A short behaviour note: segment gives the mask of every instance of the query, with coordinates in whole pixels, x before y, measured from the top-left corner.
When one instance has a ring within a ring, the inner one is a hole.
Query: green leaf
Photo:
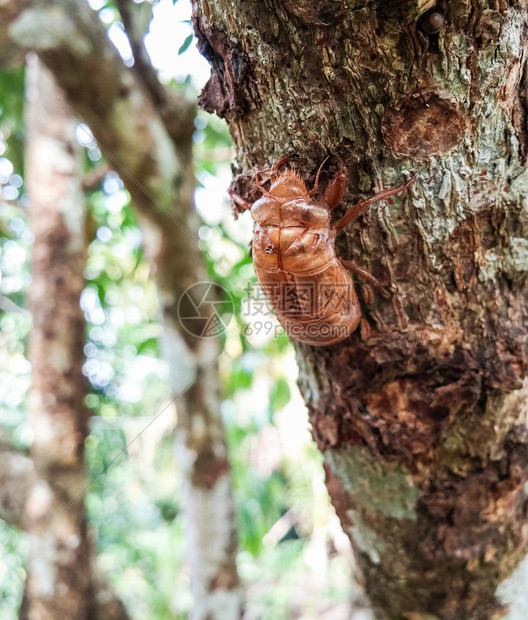
[[[193,39],[193,34],[189,34],[184,41],[180,47],[178,51],[178,55],[180,55],[184,53],[189,47],[190,46]]]
[[[270,392],[270,404],[273,411],[276,411],[281,409],[289,402],[290,398],[290,389],[288,384],[286,380],[282,377],[276,381]]]
[[[158,337],[153,337],[147,339],[139,344],[137,348],[138,354],[146,354],[155,355],[158,350]]]

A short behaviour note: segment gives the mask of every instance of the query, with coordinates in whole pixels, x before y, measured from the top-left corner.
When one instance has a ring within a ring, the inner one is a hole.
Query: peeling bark
[[[407,196],[395,198],[370,216],[362,216],[336,241],[337,254],[363,266],[385,284],[385,292],[357,282],[364,317],[361,328],[345,341],[325,349],[296,344],[301,389],[308,406],[313,435],[332,473],[328,485],[344,528],[352,540],[366,590],[378,618],[497,618],[506,610],[494,591],[527,554],[526,497],[527,468],[528,310],[525,293],[528,264],[526,81],[528,10],[523,2],[398,0],[394,2],[347,0],[322,2],[193,0],[195,29],[203,52],[212,63],[212,75],[200,98],[201,105],[227,120],[236,149],[234,191],[250,202],[258,196],[248,163],[264,169],[283,155],[296,153],[307,160],[295,166],[310,184],[320,163],[330,154],[342,157],[351,172],[345,207],[383,187],[399,184],[410,170],[419,177]],[[323,187],[332,174],[331,167],[320,175]]]
[[[184,478],[184,503],[191,581],[195,602],[192,614],[195,619],[236,620],[241,615],[242,599],[236,568],[237,539],[234,500],[231,488],[225,436],[219,408],[217,367],[218,343],[213,339],[196,338],[181,328],[178,312],[178,302],[182,293],[190,286],[206,279],[198,233],[199,221],[193,206],[194,176],[192,157],[194,105],[154,84],[151,71],[125,68],[97,17],[84,1],[60,0],[53,2],[38,0],[27,7],[23,3],[9,25],[8,35],[13,45],[34,50],[56,77],[76,115],[89,125],[100,147],[122,177],[137,211],[145,249],[159,293],[163,327],[162,347],[169,365],[171,386],[177,399],[178,422],[176,443]]]

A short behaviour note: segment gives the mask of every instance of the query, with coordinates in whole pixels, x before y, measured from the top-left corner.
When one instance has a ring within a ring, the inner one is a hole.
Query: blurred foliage
[[[2,552],[0,559],[0,616],[3,618],[13,618],[17,617],[17,611],[19,607],[22,594],[22,590],[25,578],[25,572],[24,568],[26,559],[27,549],[27,538],[15,528],[9,526],[0,520],[0,548]]]
[[[224,352],[221,359],[222,409],[229,444],[240,537],[239,571],[248,589],[248,617],[269,620],[316,617],[349,597],[349,549],[325,493],[321,457],[310,440],[304,406],[296,386],[296,367],[290,343],[254,289],[255,279],[248,246],[252,225],[248,215],[234,222],[226,193],[230,177],[231,143],[225,124],[216,117],[199,112],[195,122],[196,202],[202,221],[199,237],[210,255],[206,257],[208,277],[221,285],[234,302],[235,314],[223,335]],[[89,254],[85,271],[86,287],[80,302],[87,321],[84,371],[91,387],[86,403],[93,412],[86,452],[90,486],[86,503],[99,548],[98,566],[109,578],[135,620],[185,619],[191,604],[187,571],[183,560],[185,539],[180,512],[180,481],[172,446],[175,412],[170,403],[166,363],[161,359],[158,341],[161,334],[156,293],[141,247],[141,238],[130,197],[117,173],[110,170],[86,193]],[[24,409],[31,368],[25,354],[31,322],[26,307],[32,234],[27,227],[26,209],[29,201],[23,187],[23,70],[0,74],[0,421],[17,445],[27,446],[31,440]],[[0,522],[0,617],[15,617],[24,585],[25,536]],[[77,138],[85,148],[85,169],[88,176],[106,164],[87,127],[80,127]],[[119,28],[119,16],[112,2],[90,0],[108,28]],[[190,38],[190,21],[184,15],[181,41],[175,41],[182,58],[196,51]],[[194,98],[198,89],[189,75],[164,81]]]
[[[9,159],[15,168],[23,178],[24,154],[24,143],[25,133],[23,112],[24,108],[24,98],[19,95],[24,92],[24,70],[20,68],[10,71],[0,72],[0,91],[1,95],[0,110],[0,155],[3,155],[8,143],[9,143]]]

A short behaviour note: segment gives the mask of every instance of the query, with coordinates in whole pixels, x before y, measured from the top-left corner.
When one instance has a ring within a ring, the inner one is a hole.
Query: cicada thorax
[[[258,280],[279,321],[291,337],[309,344],[328,345],[343,339],[355,330],[361,318],[360,309],[351,278],[336,257],[329,221],[329,213],[324,207],[307,199],[295,199],[280,204],[270,197],[257,201],[252,209],[252,215],[257,222],[252,245],[254,265]]]

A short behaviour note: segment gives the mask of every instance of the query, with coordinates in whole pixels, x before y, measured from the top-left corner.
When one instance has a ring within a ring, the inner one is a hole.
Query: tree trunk
[[[525,288],[528,268],[527,157],[528,150],[526,77],[528,13],[526,3],[501,0],[434,2],[430,0],[244,1],[194,0],[194,21],[202,52],[212,63],[212,75],[200,98],[202,107],[227,119],[238,155],[233,188],[250,202],[260,195],[252,183],[250,165],[265,168],[283,155],[295,153],[307,160],[296,167],[310,184],[319,165],[328,155],[341,156],[350,170],[350,179],[342,210],[375,191],[401,183],[410,170],[419,177],[408,193],[387,202],[349,227],[336,241],[337,254],[360,264],[385,284],[382,291],[356,279],[363,315],[361,327],[348,339],[325,349],[296,343],[302,392],[308,407],[313,436],[327,463],[327,486],[342,523],[353,544],[363,582],[378,618],[496,618],[506,611],[496,589],[526,555],[527,408],[528,316]],[[334,169],[331,159],[320,177],[324,187]]]
[[[0,427],[0,518],[10,525],[23,529],[26,524],[24,510],[30,492],[34,484],[39,482],[35,475],[35,468],[31,458],[14,447]],[[91,553],[90,566],[94,589],[94,602],[96,609],[95,620],[128,620],[128,615],[123,605],[99,572],[95,566],[95,553]],[[29,595],[26,583],[23,600],[19,610],[19,620],[28,620]]]
[[[83,240],[84,216],[82,186],[82,151],[75,138],[76,125],[67,113],[65,99],[50,73],[33,56],[28,64],[26,124],[28,129],[26,182],[31,197],[30,222],[35,238],[32,265],[32,283],[28,303],[33,316],[29,355],[32,366],[32,385],[28,398],[28,411],[33,431],[31,454],[35,470],[35,481],[28,491],[24,515],[30,542],[27,584],[29,606],[27,618],[38,620],[72,617],[82,620],[94,617],[94,589],[89,568],[91,555],[84,498],[87,482],[84,463],[84,443],[88,430],[89,413],[84,404],[88,386],[82,372],[85,322],[79,302],[84,283],[85,246]]]
[[[173,91],[166,89],[157,81],[154,70],[138,58],[133,70],[125,67],[96,15],[83,0],[45,0],[14,2],[7,1],[7,18],[0,17],[0,29],[15,48],[34,50],[51,71],[64,91],[76,117],[89,125],[102,151],[121,176],[131,195],[143,236],[143,243],[159,293],[163,327],[162,347],[169,365],[171,385],[178,413],[176,439],[184,483],[183,507],[185,511],[191,586],[194,596],[193,620],[237,620],[241,614],[242,596],[236,567],[237,535],[234,503],[225,435],[220,413],[218,387],[218,342],[213,338],[199,338],[183,329],[178,310],[179,298],[189,287],[205,279],[205,271],[198,237],[199,221],[193,204],[194,178],[192,152],[195,106]],[[132,33],[133,47],[137,50],[139,44]],[[16,56],[10,48],[6,61]]]

